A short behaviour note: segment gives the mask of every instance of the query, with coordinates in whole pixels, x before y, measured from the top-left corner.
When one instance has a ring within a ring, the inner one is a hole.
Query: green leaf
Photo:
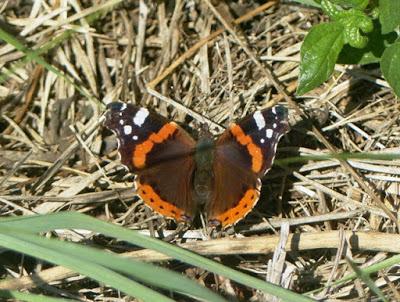
[[[331,2],[341,6],[348,7],[352,7],[360,9],[363,9],[367,7],[369,0],[330,0]]]
[[[381,68],[383,75],[398,97],[400,97],[400,42],[396,42],[386,49],[383,54],[381,60]]]
[[[368,41],[367,37],[365,37],[365,33],[370,33],[373,29],[373,23],[371,17],[366,14],[358,8],[352,8],[347,10],[343,9],[331,2],[333,0],[321,0],[321,6],[322,10],[335,22],[340,23],[344,28],[344,43],[349,44],[353,47],[358,48],[364,48]]]
[[[339,54],[344,44],[344,29],[342,25],[338,23],[324,23],[313,27],[306,37],[302,45],[300,53],[301,57],[300,68],[299,85],[297,89],[297,94],[301,95],[320,85],[330,77]]]
[[[337,21],[341,23],[345,28],[344,32],[345,42],[356,48],[364,48],[368,42],[368,38],[364,34],[370,33],[373,29],[373,20],[363,13],[363,12],[356,9],[351,9],[349,10],[340,12],[337,16]]]
[[[381,25],[376,19],[373,24],[373,31],[367,34],[368,41],[365,47],[361,49],[352,47],[349,45],[345,45],[340,53],[338,58],[337,63],[344,64],[368,64],[375,63],[379,62],[382,55],[387,46],[392,44],[396,39],[397,35],[393,32],[383,35],[381,32]]]
[[[379,9],[380,13],[379,15],[379,19],[382,25],[382,32],[383,34],[391,32],[395,30],[400,24],[400,1],[398,0],[379,0]]]
[[[303,5],[315,7],[320,8],[320,0],[288,0],[288,2],[294,2],[299,3]]]

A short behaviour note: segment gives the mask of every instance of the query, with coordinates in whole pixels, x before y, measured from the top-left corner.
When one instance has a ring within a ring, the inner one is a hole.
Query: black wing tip
[[[115,130],[118,126],[118,122],[121,117],[119,113],[124,111],[128,106],[129,105],[121,102],[111,102],[106,105],[106,108],[104,125],[111,130]]]
[[[107,110],[116,111],[122,110],[124,106],[127,106],[127,104],[120,102],[111,102],[106,105],[106,108]]]
[[[274,111],[276,112],[274,114],[282,118],[283,119],[287,119],[288,115],[288,110],[285,106],[281,105],[276,105],[269,110]]]

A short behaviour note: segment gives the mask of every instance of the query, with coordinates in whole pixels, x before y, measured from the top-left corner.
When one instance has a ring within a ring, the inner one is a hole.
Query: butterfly
[[[201,131],[197,142],[185,130],[175,123],[143,107],[117,102],[107,104],[105,126],[116,134],[121,162],[132,172],[136,174],[135,183],[136,192],[147,206],[163,216],[174,219],[179,222],[191,223],[201,207],[210,226],[219,226],[223,228],[233,225],[243,218],[253,209],[260,197],[261,178],[271,168],[276,152],[277,145],[282,136],[289,131],[286,108],[282,106],[275,106],[271,108],[257,111],[232,124],[216,139],[206,130]]]

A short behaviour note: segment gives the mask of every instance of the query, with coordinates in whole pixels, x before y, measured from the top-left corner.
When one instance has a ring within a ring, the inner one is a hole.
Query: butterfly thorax
[[[196,145],[194,160],[195,158],[196,168],[194,173],[193,184],[193,188],[194,198],[197,204],[205,205],[209,202],[212,197],[214,178],[213,169],[214,151],[214,147],[215,143],[213,137],[211,133],[203,130]]]

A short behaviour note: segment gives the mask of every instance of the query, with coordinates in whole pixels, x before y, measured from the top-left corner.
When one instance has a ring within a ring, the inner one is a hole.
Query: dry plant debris
[[[305,34],[312,24],[323,21],[318,10],[287,3],[248,1],[126,1],[106,11],[98,11],[108,1],[31,1],[7,0],[0,3],[0,25],[32,49],[49,48],[43,55],[44,59],[64,73],[75,85],[32,61],[24,60],[24,54],[9,44],[0,43],[0,71],[8,76],[0,84],[0,212],[3,217],[62,211],[77,211],[152,235],[159,229],[175,243],[209,256],[300,293],[331,284],[352,271],[344,257],[348,257],[363,268],[400,252],[400,239],[397,227],[400,202],[400,160],[356,159],[346,160],[332,159],[299,162],[283,167],[276,166],[264,177],[262,197],[252,213],[224,238],[202,240],[201,230],[194,227],[182,236],[173,233],[176,225],[153,214],[134,196],[133,177],[119,165],[115,137],[101,126],[104,104],[117,100],[144,105],[181,124],[195,136],[199,123],[207,122],[217,134],[231,121],[255,110],[279,102],[289,108],[291,129],[278,148],[278,158],[344,152],[400,153],[400,104],[374,69],[337,66],[334,79],[305,96],[294,99],[298,73],[299,49]],[[35,270],[45,282],[60,281],[50,286],[54,290],[95,301],[94,291],[104,298],[118,297],[117,293],[75,277],[74,273],[59,267],[42,269],[36,265]],[[26,276],[34,271],[30,264],[1,250],[2,258],[1,278],[12,276],[22,278],[0,282],[0,288],[33,289],[35,285]],[[376,297],[362,282],[349,282],[339,286],[332,286],[318,294],[318,298],[362,301]],[[229,282],[201,276],[204,285],[238,300],[267,301],[271,298]],[[375,284],[393,301],[399,298],[399,268],[395,266],[374,277]],[[145,261],[166,260],[156,252],[125,250],[127,254]],[[204,272],[165,262],[166,266],[197,278]],[[75,233],[58,232],[60,238],[77,238]],[[280,240],[277,234],[282,224],[286,227]],[[93,21],[84,18],[95,12],[99,13]],[[93,240],[92,234],[80,234],[87,240]],[[359,236],[357,246],[350,238]],[[111,242],[102,241],[109,249]]]

